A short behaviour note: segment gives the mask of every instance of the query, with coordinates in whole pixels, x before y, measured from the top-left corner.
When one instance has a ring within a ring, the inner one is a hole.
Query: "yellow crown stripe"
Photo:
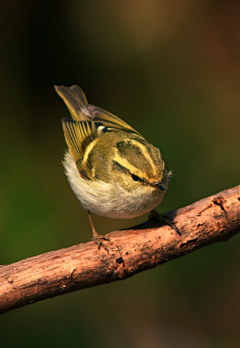
[[[120,156],[116,148],[114,152],[113,160],[120,164],[121,166],[127,169],[130,173],[138,175],[138,176],[147,180],[149,179],[146,177],[146,173],[144,172],[140,169],[136,167],[130,163],[129,162],[125,157]]]
[[[131,139],[131,144],[139,148],[141,151],[143,155],[147,160],[152,168],[153,172],[153,175],[156,175],[157,171],[156,170],[156,166],[146,146],[137,141],[136,141],[133,139]]]

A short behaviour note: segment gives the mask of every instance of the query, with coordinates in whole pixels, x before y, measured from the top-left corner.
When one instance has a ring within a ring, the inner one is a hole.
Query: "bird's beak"
[[[166,191],[165,187],[163,186],[161,182],[153,182],[152,184],[151,182],[151,186],[155,188],[158,188],[159,189],[165,193]]]

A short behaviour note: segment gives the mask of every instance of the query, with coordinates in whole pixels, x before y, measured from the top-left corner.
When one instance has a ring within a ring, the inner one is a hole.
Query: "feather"
[[[89,120],[88,116],[83,112],[81,111],[84,110],[84,106],[87,105],[87,100],[85,95],[81,88],[75,85],[71,87],[59,86],[54,86],[55,89],[58,95],[62,98],[70,112],[72,118],[76,121],[85,121]]]
[[[72,87],[59,86],[55,86],[55,89],[58,94],[63,100],[68,108],[72,117],[76,121],[92,121],[97,123],[105,127],[110,131],[117,130],[121,130],[134,133],[134,134],[141,135],[137,131],[124,121],[115,115],[99,107],[89,104],[88,103],[85,95],[81,88],[77,85],[73,85]]]

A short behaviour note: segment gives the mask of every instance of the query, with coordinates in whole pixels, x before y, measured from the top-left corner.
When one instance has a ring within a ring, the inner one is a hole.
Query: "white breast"
[[[69,183],[77,198],[85,209],[97,215],[119,219],[124,219],[133,218],[142,215],[151,211],[161,202],[164,197],[164,193],[162,191],[153,189],[145,191],[141,187],[133,192],[128,192],[120,186],[117,187],[99,180],[95,181],[86,180],[81,177],[72,156],[69,151],[65,153],[64,164]]]

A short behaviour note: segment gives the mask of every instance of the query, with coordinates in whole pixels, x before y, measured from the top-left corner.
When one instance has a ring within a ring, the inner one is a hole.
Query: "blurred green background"
[[[240,139],[240,1],[147,0],[31,1],[10,0],[1,2],[0,23],[1,126],[0,149],[0,264],[7,264],[32,256],[90,240],[90,231],[86,212],[82,209],[68,185],[61,163],[66,148],[61,127],[61,117],[68,116],[68,111],[53,89],[54,84],[79,85],[84,89],[89,101],[120,116],[161,149],[168,166],[174,173],[168,193],[159,210],[165,212],[182,207],[202,198],[239,184],[240,163],[239,159]],[[139,347],[160,348],[185,347],[240,347],[240,278],[239,274],[240,256],[240,236],[236,236],[226,243],[215,244],[146,272],[137,275],[127,280],[80,291],[12,311],[0,317],[1,347]],[[119,221],[94,217],[97,230],[103,232],[132,226],[145,220],[145,216],[135,220]]]

